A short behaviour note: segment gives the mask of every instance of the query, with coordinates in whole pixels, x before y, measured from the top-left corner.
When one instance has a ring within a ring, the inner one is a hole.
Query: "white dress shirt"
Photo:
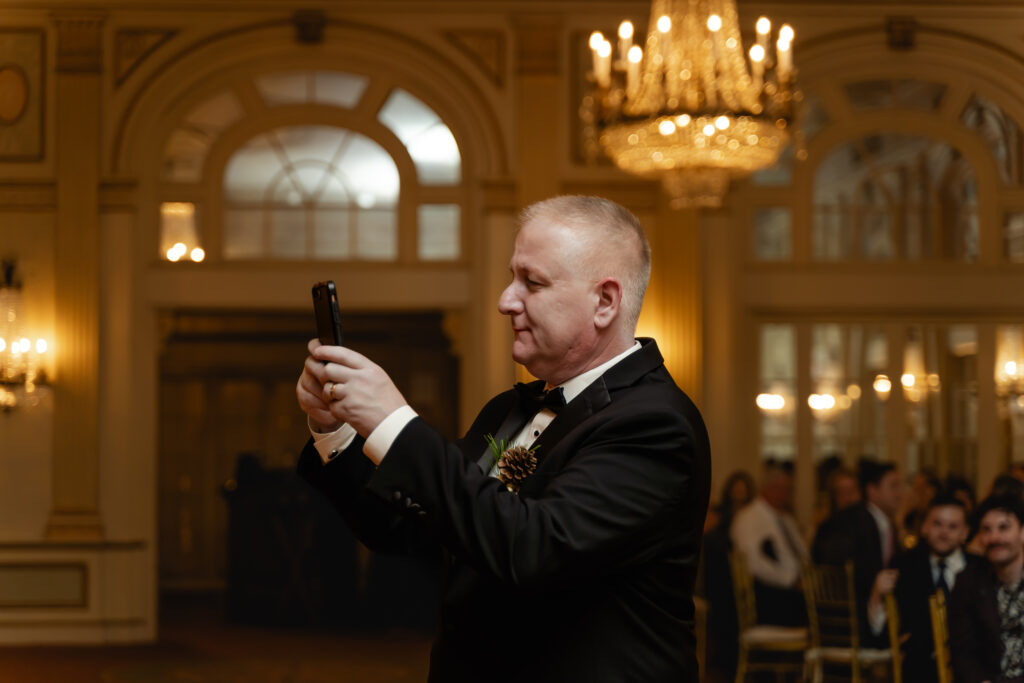
[[[800,575],[802,563],[807,556],[807,548],[793,515],[775,509],[759,495],[755,500],[738,511],[732,523],[730,534],[735,548],[745,555],[751,575],[763,583],[781,588],[794,588]],[[774,560],[764,552],[766,541],[770,541],[775,555]]]
[[[408,423],[418,416],[409,405],[404,405],[393,412],[379,424],[367,438],[363,448],[363,453],[377,465],[381,463],[391,446]],[[560,384],[566,404],[570,402],[599,377],[627,356],[642,348],[638,340],[628,349],[606,362]],[[314,445],[325,465],[351,444],[357,433],[354,428],[346,423],[333,432],[321,434],[310,428],[314,441]],[[556,416],[551,410],[543,409],[534,416],[513,440],[513,445],[529,445],[543,432]],[[491,471],[492,477],[496,472],[496,464]]]

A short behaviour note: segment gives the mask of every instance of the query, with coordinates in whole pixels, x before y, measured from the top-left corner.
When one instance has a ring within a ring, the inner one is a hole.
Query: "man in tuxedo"
[[[1024,506],[1019,496],[991,495],[980,504],[977,511],[978,529],[977,537],[984,548],[985,561],[969,564],[957,579],[948,607],[951,657],[956,681],[960,683],[1024,683],[1024,538]]]
[[[898,530],[894,521],[902,503],[903,493],[903,480],[893,464],[862,459],[858,466],[858,475],[863,497],[861,502],[838,511],[819,526],[812,545],[812,557],[815,563],[841,565],[852,560],[854,567],[854,586],[856,595],[861,643],[868,647],[885,647],[888,643],[885,634],[874,634],[869,620],[868,603],[873,590],[883,593],[892,589],[898,574],[890,568],[900,546]]]
[[[897,557],[894,567],[898,574],[893,591],[898,608],[900,631],[904,638],[903,680],[923,683],[936,682],[938,678],[928,599],[940,589],[945,593],[947,603],[958,576],[966,567],[983,560],[965,552],[963,548],[969,530],[966,511],[961,501],[946,493],[940,493],[931,499],[923,514],[919,542],[912,550]],[[869,607],[875,633],[882,633],[885,622],[885,613],[881,590],[873,593]]]
[[[807,625],[806,606],[800,582],[801,567],[809,554],[796,520],[791,513],[793,484],[792,464],[770,461],[765,464],[759,496],[737,513],[730,531],[735,550],[744,554],[754,585],[758,623],[788,626]]]
[[[372,550],[400,550],[434,543],[446,552],[441,618],[431,657],[430,682],[697,681],[692,595],[709,492],[709,442],[699,411],[673,381],[653,340],[633,338],[649,273],[649,248],[637,218],[614,202],[592,197],[559,197],[530,206],[522,214],[510,267],[512,279],[498,301],[499,312],[509,317],[514,337],[512,356],[540,381],[496,396],[485,405],[463,439],[449,444],[410,408],[383,369],[352,350],[312,342],[296,392],[314,435],[299,459],[299,472],[332,500],[359,537]],[[493,473],[508,474],[504,458],[516,458],[529,475],[510,488]],[[496,468],[487,443],[491,440],[513,446]]]

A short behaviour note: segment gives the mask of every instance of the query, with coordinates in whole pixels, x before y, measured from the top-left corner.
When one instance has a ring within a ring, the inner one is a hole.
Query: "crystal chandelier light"
[[[0,262],[0,412],[7,413],[21,405],[34,406],[39,403],[38,387],[47,383],[43,361],[49,348],[46,339],[36,339],[34,345],[31,340],[23,336],[21,282],[16,277],[16,262],[12,259]]]
[[[793,29],[783,24],[771,46],[771,22],[763,16],[756,23],[757,40],[745,56],[734,0],[653,0],[645,48],[633,44],[634,27],[628,20],[620,24],[618,50],[597,31],[589,38],[593,57],[592,90],[585,98],[581,110],[589,157],[597,157],[599,144],[622,170],[645,177],[660,178],[675,206],[720,206],[730,179],[773,165],[790,138],[795,106],[799,98],[792,65]]]

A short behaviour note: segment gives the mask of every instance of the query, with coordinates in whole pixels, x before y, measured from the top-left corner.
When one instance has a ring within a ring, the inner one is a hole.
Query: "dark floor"
[[[0,683],[422,683],[426,680],[430,634],[415,632],[363,634],[354,631],[292,630],[227,624],[217,599],[178,598],[162,600],[159,642],[153,644],[97,647],[0,647]]]

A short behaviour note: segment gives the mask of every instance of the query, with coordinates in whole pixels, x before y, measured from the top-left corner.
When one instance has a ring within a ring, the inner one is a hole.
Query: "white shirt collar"
[[[962,548],[958,548],[944,558],[946,569],[950,570],[955,574],[962,570],[966,564],[966,560]],[[929,557],[932,567],[936,567],[940,556],[930,552]]]
[[[602,364],[584,372],[577,376],[566,381],[559,385],[563,390],[563,395],[566,403],[570,402],[592,383],[609,369],[627,356],[640,349],[641,345],[639,341],[635,341],[633,345],[626,350]]]

